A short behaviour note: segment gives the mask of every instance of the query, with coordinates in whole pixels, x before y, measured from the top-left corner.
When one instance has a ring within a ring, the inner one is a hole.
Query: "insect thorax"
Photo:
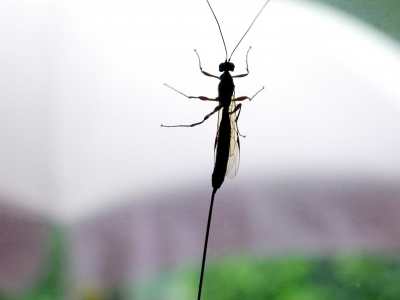
[[[227,107],[229,106],[234,93],[235,86],[233,80],[233,79],[229,71],[225,71],[220,77],[220,82],[218,86],[218,96],[219,100],[222,105],[222,106]]]

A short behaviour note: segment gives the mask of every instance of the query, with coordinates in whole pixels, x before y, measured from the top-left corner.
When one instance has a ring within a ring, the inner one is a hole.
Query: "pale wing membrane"
[[[217,127],[217,131],[215,140],[214,149],[214,160],[215,158],[214,163],[216,159],[217,142],[218,143],[219,136],[220,122],[221,124],[222,114],[223,108],[221,108],[218,112],[218,118]]]
[[[229,108],[229,113],[231,125],[231,129],[230,146],[228,162],[226,174],[226,178],[227,177],[231,179],[235,177],[237,173],[239,167],[240,157],[240,148],[238,132],[236,121],[236,112],[232,113],[235,109],[236,105],[235,101],[232,100],[230,105]]]
[[[240,147],[237,127],[236,124],[236,113],[230,113],[236,108],[236,104],[233,100],[229,107],[229,113],[231,125],[230,149],[229,154],[226,173],[225,172],[225,176],[231,179],[235,177],[239,167],[240,157]],[[217,133],[216,136],[214,148],[214,157],[216,161],[216,156],[217,144],[219,137],[219,132],[220,124],[222,117],[222,108],[218,113]]]

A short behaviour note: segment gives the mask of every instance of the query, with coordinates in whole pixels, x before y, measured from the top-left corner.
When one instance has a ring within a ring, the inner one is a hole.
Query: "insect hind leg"
[[[202,121],[195,123],[187,125],[165,125],[161,124],[161,127],[193,127],[199,125],[203,123],[211,116],[215,113],[219,111],[222,107],[221,105],[218,105],[212,112],[206,115]]]
[[[242,135],[239,130],[238,125],[238,121],[240,114],[242,105],[240,104],[238,104],[232,112],[229,113],[232,114],[238,111],[237,115],[235,119],[236,129],[238,135],[244,138],[246,137],[246,135]]]

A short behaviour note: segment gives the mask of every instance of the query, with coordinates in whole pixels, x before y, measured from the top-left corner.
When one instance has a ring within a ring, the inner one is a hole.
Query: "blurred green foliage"
[[[0,291],[0,300],[57,300],[66,299],[65,286],[66,254],[66,238],[65,229],[54,225],[49,225],[51,226],[47,241],[47,261],[46,268],[37,282],[30,290],[11,295],[2,295]]]
[[[370,24],[395,39],[400,40],[400,0],[314,0],[314,1],[326,4],[335,7],[348,13]]]
[[[233,256],[217,261],[207,263],[203,285],[202,300],[246,300],[331,300],[335,299],[350,300],[356,299],[371,300],[400,299],[400,259],[374,255],[342,255],[331,257],[289,256],[270,257],[263,259],[246,256]],[[133,297],[132,299],[184,300],[196,299],[199,276],[199,267],[194,267],[163,275],[148,285],[139,297]]]

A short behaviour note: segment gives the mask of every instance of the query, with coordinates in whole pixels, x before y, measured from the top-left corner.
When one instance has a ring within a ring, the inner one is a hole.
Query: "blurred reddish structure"
[[[340,251],[354,252],[363,251],[396,252],[400,250],[400,185],[373,181],[321,181],[294,180],[283,182],[270,182],[266,181],[262,189],[256,189],[256,184],[230,190],[222,189],[217,195],[211,229],[209,245],[209,258],[232,252],[248,252],[260,255],[300,252],[325,254]],[[196,264],[200,262],[203,246],[210,191],[193,189],[181,194],[171,192],[149,198],[137,203],[118,208],[100,217],[78,224],[72,228],[74,275],[84,281],[91,280],[115,284],[133,276],[141,277],[171,267],[184,263]]]

